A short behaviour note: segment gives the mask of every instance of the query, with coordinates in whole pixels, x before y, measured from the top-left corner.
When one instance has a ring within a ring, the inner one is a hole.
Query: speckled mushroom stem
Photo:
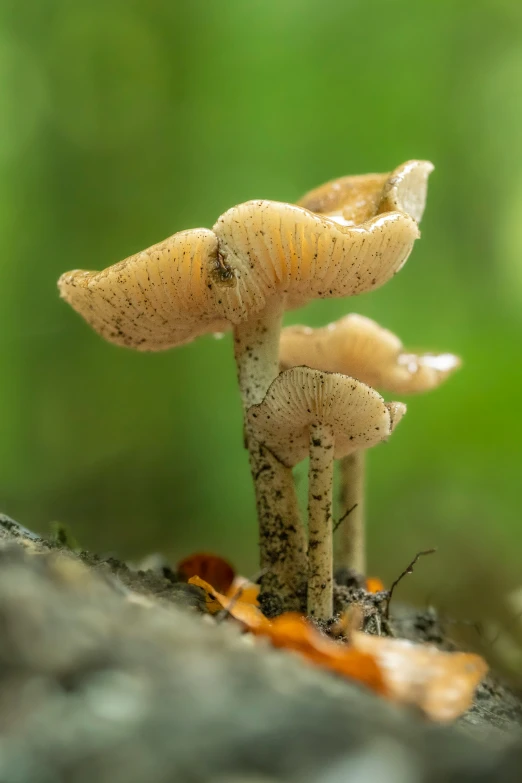
[[[340,512],[340,518],[346,515],[340,530],[340,565],[365,576],[366,571],[365,515],[364,502],[365,468],[365,450],[360,450],[344,457],[340,462],[341,503]]]
[[[292,471],[281,463],[274,455],[255,438],[250,430],[245,415],[245,437],[255,489],[260,539],[260,567],[267,572],[262,576],[260,600],[267,614],[273,615],[286,611],[303,611],[306,598],[306,586],[307,564],[305,532],[301,520]],[[236,327],[234,331],[234,341],[239,383],[245,414],[252,405],[262,402],[271,383],[279,373],[278,353],[283,308],[271,311]]]
[[[309,565],[308,588],[308,614],[318,619],[329,619],[333,614],[333,539],[332,516],[332,496],[334,457],[334,436],[332,428],[328,425],[315,425],[310,428],[310,451],[308,499],[309,527],[309,542],[308,557]]]

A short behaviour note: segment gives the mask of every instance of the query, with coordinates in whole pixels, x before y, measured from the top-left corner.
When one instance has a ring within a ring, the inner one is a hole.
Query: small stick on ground
[[[384,616],[388,621],[389,615],[390,606],[394,591],[397,586],[402,580],[406,576],[413,573],[413,569],[420,557],[433,554],[437,551],[435,547],[431,549],[420,551],[409,564],[406,568],[392,584],[388,593],[386,608]]]
[[[216,614],[215,619],[217,624],[221,623],[230,616],[232,618],[232,610],[235,605],[240,599],[243,593],[243,588],[239,587],[238,589],[231,598],[229,604]]]
[[[216,614],[215,619],[218,624],[224,621],[228,616],[232,616],[232,610],[235,605],[242,597],[244,589],[241,585],[231,597],[229,605]],[[257,584],[261,578],[270,570],[267,568],[259,570],[251,579],[247,580],[253,584]]]

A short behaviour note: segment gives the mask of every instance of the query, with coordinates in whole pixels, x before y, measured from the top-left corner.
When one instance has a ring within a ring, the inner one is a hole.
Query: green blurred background
[[[430,158],[435,164],[421,236],[405,269],[383,289],[356,299],[318,302],[286,319],[318,326],[354,310],[372,317],[398,333],[408,346],[461,353],[463,370],[437,392],[409,400],[409,414],[389,444],[371,452],[368,502],[371,571],[389,583],[419,549],[439,545],[438,555],[421,563],[403,593],[452,608],[463,597],[475,605],[484,568],[509,588],[518,585],[520,567],[522,271],[522,3],[514,0],[176,0],[0,0],[0,506],[29,527],[45,532],[53,519],[67,523],[84,546],[135,558],[158,549],[174,559],[202,548],[229,556],[246,574],[256,571],[256,527],[230,339],[206,338],[164,354],[141,355],[103,343],[57,296],[56,278],[69,268],[102,268],[183,228],[209,226],[230,206],[253,197],[293,201],[310,188],[341,174],[389,170],[408,158]]]

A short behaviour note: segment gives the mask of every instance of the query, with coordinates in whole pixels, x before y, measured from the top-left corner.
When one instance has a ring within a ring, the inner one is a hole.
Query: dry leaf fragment
[[[269,625],[258,630],[254,629],[254,633],[260,633],[269,637],[273,646],[297,652],[303,656],[309,661],[349,678],[357,680],[378,693],[385,695],[387,691],[387,687],[379,667],[372,653],[368,653],[352,646],[341,644],[326,637],[302,616],[292,613],[287,613],[276,618]]]
[[[227,597],[232,598],[236,597],[244,603],[249,603],[255,606],[259,606],[258,598],[260,590],[260,586],[251,582],[247,579],[241,576],[236,576],[231,586],[226,592]]]
[[[269,638],[273,646],[298,653],[307,660],[326,669],[364,684],[375,692],[399,703],[418,707],[431,719],[438,722],[449,722],[463,714],[471,705],[475,689],[487,672],[487,663],[478,655],[459,652],[444,652],[431,645],[414,643],[407,640],[374,636],[351,629],[348,643],[340,643],[327,637],[301,615],[289,612],[269,621],[256,606],[242,601],[239,594],[232,598],[221,594],[201,578],[196,576],[189,579],[189,583],[202,587],[207,595],[207,610],[213,614],[225,610],[254,634]]]
[[[230,598],[215,591],[213,587],[199,577],[195,576],[189,579],[189,583],[201,587],[207,595],[207,610],[212,614],[216,614],[223,609],[227,610],[233,618],[240,622],[253,633],[269,638],[273,646],[299,653],[309,661],[342,675],[357,680],[378,693],[385,694],[387,690],[381,672],[372,655],[349,646],[340,644],[327,638],[301,615],[287,612],[270,622],[254,605],[242,601],[240,597]]]
[[[197,585],[203,589],[207,596],[206,608],[212,614],[216,614],[224,609],[235,619],[242,623],[250,630],[255,631],[259,631],[270,626],[270,622],[254,604],[241,601],[239,593],[232,597],[229,597],[218,592],[209,584],[198,576],[194,576],[188,580],[189,584]]]
[[[241,602],[248,603],[258,606],[259,585],[253,583],[244,577],[237,575],[232,565],[223,558],[209,553],[202,552],[191,555],[179,562],[177,566],[177,573],[187,581],[193,577],[197,576],[215,590],[229,598],[240,598]]]
[[[352,647],[373,656],[382,673],[391,698],[405,704],[418,706],[432,720],[440,722],[452,721],[465,712],[471,705],[475,689],[487,672],[487,664],[479,655],[459,652],[444,652],[431,645],[414,643],[407,640],[379,637],[355,631],[351,638]]]
[[[207,552],[192,554],[178,563],[177,568],[178,573],[188,581],[192,577],[197,576],[212,586],[216,590],[222,593],[226,594],[232,586],[236,575],[233,567],[225,559]]]
[[[384,585],[380,579],[376,577],[368,577],[366,580],[366,589],[368,593],[374,594],[385,590]]]

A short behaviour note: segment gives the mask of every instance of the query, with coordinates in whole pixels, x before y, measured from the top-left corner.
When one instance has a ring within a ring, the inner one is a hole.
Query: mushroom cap
[[[361,293],[384,284],[405,262],[419,233],[415,217],[403,211],[411,207],[417,216],[424,201],[430,164],[410,162],[389,175],[374,175],[344,179],[366,182],[365,188],[379,194],[379,212],[374,211],[358,226],[340,216],[317,214],[301,206],[269,201],[251,201],[232,208],[219,218],[213,230],[197,229],[181,232],[100,272],[77,270],[63,274],[58,283],[61,295],[98,332],[110,342],[142,350],[161,350],[185,343],[204,333],[225,331],[230,325],[244,322],[257,313],[274,308],[299,306],[314,298],[339,297]],[[323,188],[333,190],[334,182]]]
[[[234,270],[240,287],[243,313],[237,313],[239,320],[245,320],[250,309],[261,311],[284,298],[289,309],[300,306],[314,299],[356,295],[377,288],[387,282],[405,263],[419,234],[417,223],[411,216],[397,211],[385,213],[370,219],[359,225],[344,225],[329,217],[314,213],[299,206],[279,202],[258,200],[244,203],[230,209],[219,218],[213,228],[219,240],[220,250],[227,265]]]
[[[334,458],[341,458],[352,452],[371,447],[387,439],[406,411],[406,406],[400,402],[386,403],[374,389],[349,376],[315,370],[305,366],[285,370],[272,382],[263,401],[251,407],[247,414],[250,427],[258,439],[263,443],[287,466],[293,466],[308,456],[310,427],[314,425],[329,425],[334,431]]]
[[[450,353],[438,354],[427,353],[423,354],[406,353],[402,343],[398,337],[369,318],[355,314],[351,314],[318,330],[303,326],[289,326],[282,331],[280,341],[280,363],[283,368],[304,364],[316,369],[351,375],[372,386],[392,393],[405,394],[425,392],[437,387],[461,365],[460,358]]]
[[[227,282],[220,282],[221,267],[219,263],[217,237],[208,229],[196,229],[181,232],[100,272],[77,270],[63,274],[57,282],[61,296],[100,334],[108,341],[141,350],[160,350],[187,342],[204,333],[222,330],[228,327],[227,319],[218,310],[220,288],[227,286]]]
[[[404,163],[388,174],[373,174],[345,177],[328,182],[306,194],[298,201],[299,205],[313,212],[324,214],[344,224],[351,225],[363,222],[379,214],[392,211],[400,211],[413,217],[415,221],[420,222],[425,208],[428,177],[434,168],[430,161],[411,160]]]

